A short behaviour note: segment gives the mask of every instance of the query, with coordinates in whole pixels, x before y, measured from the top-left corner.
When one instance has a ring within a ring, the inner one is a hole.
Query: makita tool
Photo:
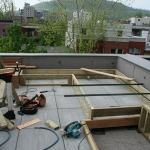
[[[72,122],[65,127],[66,128],[60,129],[60,130],[62,134],[63,135],[68,137],[71,136],[75,138],[79,137],[81,133],[81,130],[80,129],[83,125],[77,121],[73,122]]]

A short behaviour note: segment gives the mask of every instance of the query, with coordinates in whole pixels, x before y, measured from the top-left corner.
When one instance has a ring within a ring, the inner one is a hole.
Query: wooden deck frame
[[[29,69],[24,69],[22,70],[21,71],[19,77],[21,87],[22,86],[26,86],[24,85],[31,86],[36,86],[40,85],[38,86],[46,85],[44,86],[49,85],[47,86],[54,85],[62,85],[60,84],[43,84],[37,83],[39,84],[33,83],[26,83],[26,80],[35,79],[33,80],[44,79],[68,79],[72,73],[73,74],[77,77],[75,78],[87,78],[87,76],[90,76],[92,78],[109,78],[109,77],[102,75],[91,73],[86,73],[86,72],[79,69],[31,69],[33,70]],[[103,69],[97,69],[97,71],[102,71],[108,73],[112,73],[112,75],[115,71],[115,69],[107,69],[109,70]]]
[[[101,127],[105,128],[114,127],[127,126],[138,125],[140,117],[141,106],[131,106],[102,108],[94,108],[87,97],[78,97],[78,99],[84,112],[89,120],[82,120],[80,121],[84,124],[88,124],[83,126],[85,133],[85,134],[89,134],[86,137],[92,150],[98,150],[98,148],[95,142],[91,133],[89,133],[90,131],[87,125],[89,125],[91,129],[92,128],[101,128]],[[27,70],[22,71],[20,75],[20,83],[22,83],[22,85],[27,85],[26,81],[24,80],[29,79],[41,79],[41,78],[45,79],[49,78],[50,79],[68,79],[68,84],[72,85],[75,84],[79,85],[78,79],[87,77],[87,75],[89,75],[93,78],[98,79],[98,78],[107,79],[113,78],[117,80],[119,82],[125,84],[123,83],[132,84],[136,84],[136,82],[128,79],[125,75],[121,73],[117,70],[108,70],[94,69],[97,71],[103,71],[107,73],[117,75],[115,76],[109,76],[100,74],[96,74],[93,72],[87,72],[83,70],[77,69],[73,69],[69,70],[65,69],[52,69],[48,70],[44,69],[40,70],[36,69],[32,70],[29,70],[25,69]],[[140,93],[148,93],[149,91],[144,88],[140,85],[130,85],[128,86],[124,86],[127,87],[131,92],[135,93],[139,92]],[[84,90],[79,86],[74,86],[73,88],[76,94],[85,94]],[[143,95],[145,96],[139,95],[141,96],[137,96],[145,103],[150,104],[149,98],[150,99],[149,95]],[[95,117],[97,118],[95,121]],[[32,85],[34,84],[29,84]]]
[[[102,128],[107,128],[118,127],[129,126],[133,126],[138,125],[140,117],[140,115],[136,115],[132,116],[129,116],[117,118],[102,118],[98,120],[81,120],[81,123],[84,124],[83,129],[85,133],[88,142],[92,150],[99,150],[99,148],[98,148],[96,143],[91,133],[91,129]]]

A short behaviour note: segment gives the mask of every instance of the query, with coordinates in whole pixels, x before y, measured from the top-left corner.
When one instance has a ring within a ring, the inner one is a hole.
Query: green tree
[[[46,50],[42,49],[43,50],[38,50],[36,47],[35,38],[33,37],[28,37],[22,33],[22,27],[20,23],[14,22],[16,23],[14,23],[7,27],[7,30],[8,36],[4,37],[1,37],[0,40],[0,52],[9,53],[20,53],[18,52],[27,53],[37,53],[46,52]],[[21,48],[24,44],[25,45],[25,49],[23,50],[21,50]]]
[[[137,12],[135,15],[135,17],[142,18],[143,17],[143,13],[141,12]]]
[[[38,30],[39,40],[40,38],[40,44],[43,45],[55,46],[59,46],[64,45],[65,39],[66,26],[66,22],[64,20],[60,19],[59,20],[56,16],[55,21],[54,20],[46,19],[46,21],[42,24]]]
[[[12,17],[12,12],[15,8],[13,4],[14,4],[13,1],[14,0],[1,0],[0,3],[0,19],[2,20],[11,19]]]
[[[57,16],[61,16],[61,20],[62,19],[67,23],[64,23],[68,26],[64,26],[65,29],[61,28],[61,29],[66,30],[66,36],[70,47],[75,51],[77,50],[78,52],[83,53],[90,53],[96,51],[96,47],[94,46],[98,44],[98,40],[101,44],[105,39],[107,35],[107,29],[110,28],[114,28],[117,35],[117,27],[119,30],[118,21],[117,23],[114,21],[110,20],[110,15],[111,17],[113,13],[113,20],[118,20],[119,16],[126,13],[125,10],[125,6],[121,4],[122,0],[106,1],[108,0],[56,0],[58,1],[54,1],[47,3],[50,5],[54,7],[54,12],[57,13]],[[70,11],[74,11],[76,14],[76,18],[75,16],[72,20],[68,21],[69,15],[68,15]],[[125,19],[127,18],[122,18]],[[98,48],[101,46],[97,47]]]

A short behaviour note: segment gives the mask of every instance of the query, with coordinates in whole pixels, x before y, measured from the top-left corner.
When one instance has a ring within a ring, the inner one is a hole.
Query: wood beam
[[[89,69],[83,68],[79,68],[82,70],[90,72],[104,75],[116,78],[126,79],[127,80],[133,80],[133,78],[123,77],[125,76],[120,76],[112,74],[102,72]]]
[[[14,68],[8,68],[6,69],[0,69],[0,74],[11,73],[15,72],[14,71]]]
[[[138,125],[140,117],[140,115],[135,116],[124,117],[118,118],[105,118],[97,120],[85,120],[87,125],[92,129],[99,128],[105,128],[118,127],[127,126],[131,126]]]

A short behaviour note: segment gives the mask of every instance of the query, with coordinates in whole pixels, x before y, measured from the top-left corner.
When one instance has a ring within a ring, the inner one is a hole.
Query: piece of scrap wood
[[[6,69],[0,69],[0,74],[11,73],[15,72],[14,71],[14,68],[8,68]]]
[[[0,109],[0,127],[3,128],[7,127],[7,123]]]
[[[7,123],[7,127],[9,130],[13,130],[15,127],[16,126],[9,121],[11,120],[8,120],[5,116],[4,119],[5,119]]]
[[[50,120],[47,120],[46,123],[46,125],[50,127],[55,130],[59,128],[59,126],[55,123]]]
[[[94,73],[99,74],[100,74],[113,77],[118,78],[120,78],[128,80],[133,80],[133,78],[130,78],[122,76],[111,74],[103,72],[93,70],[85,68],[79,68],[82,70]]]
[[[18,129],[22,129],[27,127],[40,121],[41,121],[41,120],[37,118],[35,119],[34,119],[30,121],[25,123],[18,126],[17,127]]]

